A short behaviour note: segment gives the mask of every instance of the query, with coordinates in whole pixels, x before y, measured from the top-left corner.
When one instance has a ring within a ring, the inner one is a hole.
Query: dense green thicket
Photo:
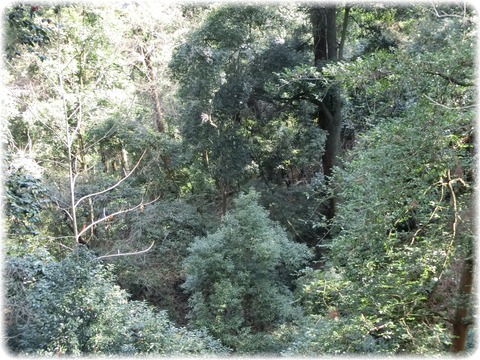
[[[193,324],[208,329],[225,344],[240,352],[271,352],[277,350],[267,335],[280,325],[291,321],[299,317],[300,308],[293,306],[292,277],[306,262],[310,256],[308,249],[305,245],[292,242],[282,228],[268,218],[268,212],[258,205],[258,193],[251,191],[247,194],[239,196],[234,202],[234,209],[222,218],[222,223],[216,232],[195,240],[189,248],[189,254],[185,261],[186,281],[183,286],[190,293],[191,317]]]
[[[314,331],[318,325],[311,326],[299,344],[300,352],[346,352],[381,351],[396,353],[428,353],[447,349],[450,339],[449,324],[444,319],[453,317],[452,310],[460,299],[456,293],[460,280],[462,262],[473,256],[473,233],[469,229],[473,220],[471,200],[471,185],[459,180],[453,172],[457,162],[468,157],[472,147],[464,142],[469,134],[470,122],[463,122],[457,117],[445,116],[444,111],[425,103],[411,109],[410,116],[385,122],[364,136],[345,167],[339,173],[342,203],[335,220],[338,234],[325,245],[328,249],[328,262],[325,270],[309,273],[303,280],[303,300],[310,314],[327,317],[333,313],[339,317],[349,336],[355,337],[348,344],[338,343],[323,331]],[[425,137],[423,124],[418,122],[419,113],[436,120],[435,130]],[[336,328],[335,320],[321,320],[322,326]],[[473,171],[471,162],[462,169],[467,173]]]
[[[112,269],[101,264],[92,253],[82,246],[61,261],[55,261],[45,252],[36,252],[22,258],[7,258],[6,267],[8,279],[7,284],[7,295],[10,311],[7,315],[7,323],[13,323],[8,328],[9,344],[10,350],[40,355],[133,354],[208,354],[229,352],[220,343],[199,330],[192,331],[177,327],[168,320],[165,312],[158,312],[143,302],[128,301],[128,294],[115,284]]]
[[[473,285],[474,233],[475,127],[474,51],[477,13],[465,4],[421,4],[402,7],[380,4],[234,4],[161,4],[128,1],[121,4],[15,4],[4,9],[5,69],[2,74],[7,90],[2,138],[4,144],[5,284],[5,342],[11,353],[35,355],[181,355],[274,354],[315,356],[329,354],[443,354],[474,349],[475,330]]]
[[[474,176],[474,93],[470,80],[473,62],[471,24],[453,19],[427,16],[416,19],[409,18],[406,8],[404,13],[399,12],[400,21],[390,36],[396,40],[395,50],[391,47],[386,51],[381,49],[368,58],[360,57],[349,63],[330,66],[328,73],[343,84],[347,94],[349,118],[364,130],[355,147],[344,159],[344,166],[336,171],[339,204],[333,227],[334,236],[324,244],[326,266],[322,270],[309,272],[302,281],[304,306],[315,322],[302,328],[291,353],[352,353],[375,352],[398,353],[435,353],[449,350],[454,330],[452,352],[457,350],[455,342],[467,340],[456,332],[459,310],[474,309],[473,299],[470,294],[472,267],[474,253],[472,188]],[[466,327],[471,321],[468,314],[461,322]],[[445,59],[460,56],[457,62],[450,63]],[[434,36],[430,29],[442,24]]]

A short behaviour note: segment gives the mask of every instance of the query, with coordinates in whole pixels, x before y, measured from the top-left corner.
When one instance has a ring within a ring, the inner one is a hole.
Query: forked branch
[[[102,222],[109,220],[115,216],[138,209],[157,201],[160,197],[158,197],[153,200],[149,202],[145,203],[143,203],[143,201],[139,204],[133,207],[126,209],[117,211],[108,215],[106,215],[91,223],[83,228],[77,235],[77,239],[80,239],[81,236],[94,226]]]
[[[121,183],[131,176],[138,166],[146,153],[146,149],[142,154],[140,158],[130,172],[126,174],[126,175],[113,185],[103,190],[94,193],[88,194],[82,197],[75,202],[74,206],[77,207],[82,201],[95,196],[100,195],[107,192],[112,190],[119,186]]]

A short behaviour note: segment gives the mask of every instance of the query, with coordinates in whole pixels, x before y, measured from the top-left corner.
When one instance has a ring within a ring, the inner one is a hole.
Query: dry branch
[[[106,258],[115,257],[126,256],[130,256],[142,254],[148,252],[153,246],[155,242],[153,241],[151,245],[146,249],[138,251],[131,252],[125,253],[120,253],[120,250],[117,250],[117,254],[104,255],[102,256],[97,257],[97,260]]]

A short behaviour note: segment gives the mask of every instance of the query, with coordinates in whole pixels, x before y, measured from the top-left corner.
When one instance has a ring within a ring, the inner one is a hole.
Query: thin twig
[[[131,252],[125,253],[120,253],[119,249],[117,253],[117,254],[104,255],[102,256],[97,257],[97,260],[107,258],[113,257],[128,256],[137,255],[148,252],[153,246],[155,242],[154,240],[151,245],[146,249],[138,251]]]
[[[451,179],[450,169],[447,172],[447,183],[444,183],[444,185],[447,185],[450,191],[453,205],[454,215],[454,220],[452,226],[452,238],[448,246],[441,272],[438,277],[439,280],[442,276],[445,269],[455,242],[456,238],[457,229],[459,216],[458,213],[456,194],[455,193],[452,185],[454,181],[458,181],[458,179]]]
[[[460,107],[450,107],[440,103],[436,101],[430,97],[425,94],[423,94],[426,98],[436,105],[437,105],[450,110],[456,110],[472,108],[476,106],[477,105],[471,105]]]

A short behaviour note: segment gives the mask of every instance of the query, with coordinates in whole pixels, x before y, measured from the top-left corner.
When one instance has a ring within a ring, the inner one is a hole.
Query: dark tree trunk
[[[315,64],[318,61],[327,59],[327,46],[326,27],[327,29],[326,20],[326,15],[325,8],[320,6],[312,7],[310,16],[312,25]]]
[[[452,321],[452,339],[451,350],[454,354],[465,350],[466,341],[467,337],[469,322],[468,318],[469,314],[469,305],[473,282],[473,259],[471,254],[464,260],[458,292],[458,304],[455,310],[454,317]]]
[[[319,104],[317,112],[317,122],[319,127],[326,131],[327,135],[324,154],[322,160],[324,175],[332,187],[330,176],[331,178],[333,167],[337,164],[337,160],[341,146],[341,102],[338,86],[332,86],[328,91],[321,103]],[[311,16],[314,45],[314,55],[315,65],[320,69],[325,65],[327,61],[338,61],[337,51],[336,18],[336,8],[334,4],[327,6],[314,6],[311,10]],[[336,203],[336,195],[330,199],[325,216],[329,219],[334,218]]]
[[[333,6],[326,7],[326,21],[327,33],[326,31],[327,37],[327,56],[328,60],[335,61],[338,59],[337,54],[337,47],[336,24],[336,8],[333,4]]]
[[[343,60],[344,45],[345,43],[347,31],[348,24],[349,14],[351,8],[350,6],[346,6],[344,12],[344,17],[342,27],[341,39],[340,40],[338,54],[338,60]]]

